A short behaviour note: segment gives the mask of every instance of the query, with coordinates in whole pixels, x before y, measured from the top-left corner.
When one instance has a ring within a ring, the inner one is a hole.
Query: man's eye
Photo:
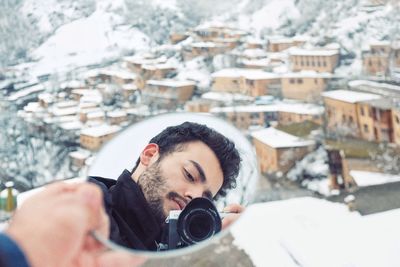
[[[192,182],[196,181],[195,180],[193,176],[186,170],[184,170],[186,176],[188,180],[190,180]]]

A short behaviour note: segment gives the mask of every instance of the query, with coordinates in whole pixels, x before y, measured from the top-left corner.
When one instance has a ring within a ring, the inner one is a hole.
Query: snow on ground
[[[382,173],[364,171],[352,170],[351,169],[350,174],[356,182],[357,186],[361,187],[366,186],[376,185],[394,182],[399,182],[400,180],[400,175],[394,175]]]
[[[400,232],[398,228],[400,221],[400,209],[385,212],[366,216],[362,216],[356,212],[350,212],[345,205],[312,198],[298,198],[289,200],[255,204],[249,207],[237,223],[232,226],[231,231],[235,239],[235,244],[246,252],[257,266],[289,266],[317,267],[321,266],[328,267],[354,267],[397,266],[400,261]]]

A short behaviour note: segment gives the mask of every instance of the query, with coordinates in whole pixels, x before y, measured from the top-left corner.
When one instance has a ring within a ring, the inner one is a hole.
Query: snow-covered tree
[[[398,148],[396,148],[386,143],[381,143],[379,146],[380,153],[377,153],[371,154],[371,158],[376,162],[376,166],[382,170],[383,172],[392,174],[396,174],[396,175],[400,173],[400,156]]]
[[[28,22],[26,18],[21,16],[19,10],[22,0],[2,0],[0,3],[0,40],[1,38],[0,47],[0,67],[19,62],[23,62],[26,58],[30,47],[37,45],[39,40],[37,35],[32,33],[37,31],[34,26]]]
[[[8,106],[3,106],[0,115],[0,159],[0,178],[3,182],[11,180],[14,181],[17,189],[24,191],[51,181],[57,178],[67,178],[72,175],[68,169],[68,153],[73,147],[66,146],[63,139],[64,133],[60,132],[54,134],[51,141],[44,132],[36,130],[33,125],[29,124],[22,119],[15,115],[17,111],[10,105]]]

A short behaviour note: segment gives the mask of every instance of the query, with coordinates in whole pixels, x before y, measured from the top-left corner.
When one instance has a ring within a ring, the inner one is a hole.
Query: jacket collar
[[[131,174],[128,170],[124,170],[118,179],[115,185],[110,188],[110,190],[112,197],[112,204],[113,208],[122,217],[129,227],[143,242],[146,247],[150,248],[154,248],[155,244],[155,241],[159,242],[161,234],[162,228],[160,224],[152,213],[150,208],[138,184],[132,179]]]

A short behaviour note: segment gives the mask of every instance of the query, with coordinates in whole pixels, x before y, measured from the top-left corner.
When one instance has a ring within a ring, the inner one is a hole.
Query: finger
[[[72,220],[76,222],[79,221],[80,229],[83,231],[87,231],[100,228],[104,220],[104,211],[102,207],[102,193],[99,187],[93,184],[86,183],[78,184],[74,191],[65,192],[52,197],[54,203],[57,203],[58,208],[55,212],[62,218],[68,219],[67,221],[71,221],[66,217],[66,214],[73,214]],[[51,188],[56,190],[58,188]]]
[[[42,196],[46,196],[47,197],[51,195],[57,195],[66,192],[70,192],[75,191],[78,185],[77,184],[73,184],[57,181],[59,182],[53,182],[45,186],[44,185],[44,189],[42,193]]]
[[[238,204],[231,204],[227,206],[223,209],[224,212],[241,213],[244,211],[244,207]]]
[[[146,258],[140,257],[136,255],[130,254],[126,252],[107,251],[109,252],[102,253],[99,257],[97,266],[102,267],[110,267],[114,266],[125,267],[134,267],[142,265],[146,260]]]
[[[60,182],[58,181],[39,188],[33,190],[28,193],[27,195],[20,199],[19,207],[18,207],[20,210],[23,205],[24,207],[26,202],[43,201],[43,199],[52,199],[56,198],[65,193],[72,192],[76,190],[77,186],[73,184],[69,184],[64,182]]]
[[[104,210],[102,204],[103,203],[102,198],[102,193],[101,189],[97,186],[93,184],[88,183],[80,184],[76,191],[76,195],[77,194],[84,205],[89,219],[88,224],[86,229],[90,230],[95,229],[103,229],[102,225],[105,219]]]
[[[104,209],[104,207],[102,204],[100,212],[101,214],[101,222],[99,226],[96,230],[103,236],[106,238],[110,237],[109,236],[110,226],[110,221],[109,217],[106,213]]]
[[[94,238],[89,234],[85,237],[85,238],[83,242],[83,249],[84,251],[88,251],[92,253],[102,253],[106,251],[107,249],[104,245]]]
[[[239,218],[240,214],[232,214],[230,215],[225,217],[222,221],[222,223],[221,228],[224,229],[229,226]]]
[[[103,208],[101,219],[102,221],[100,225],[97,229],[94,229],[97,233],[107,239],[109,238],[109,219],[108,215],[104,212]],[[90,234],[89,233],[85,240],[85,248],[92,251],[103,251],[105,248],[103,244],[96,239]]]

